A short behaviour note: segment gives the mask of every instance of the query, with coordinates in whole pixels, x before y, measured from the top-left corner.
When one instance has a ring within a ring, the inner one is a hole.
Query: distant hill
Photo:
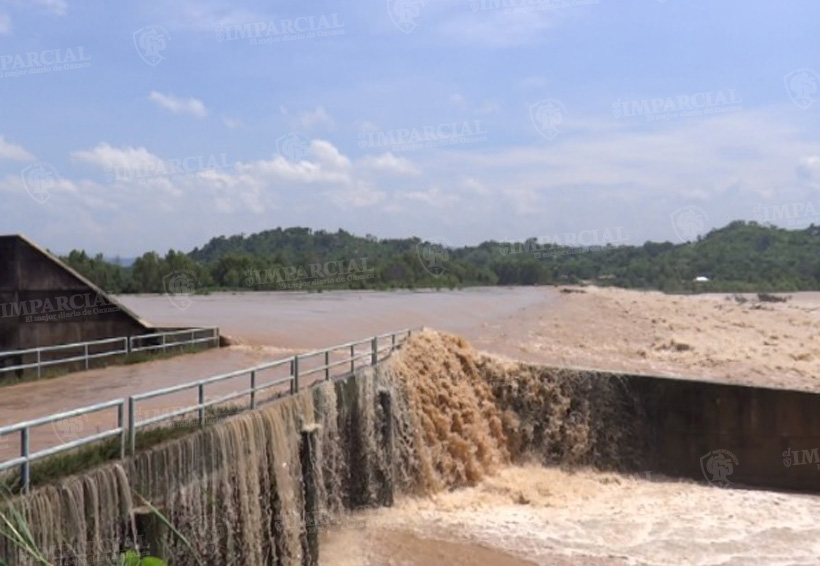
[[[488,241],[475,246],[448,248],[416,238],[390,239],[357,236],[341,230],[334,233],[301,228],[274,229],[254,234],[217,237],[188,253],[170,251],[163,257],[151,251],[134,260],[130,268],[112,264],[100,257],[90,258],[83,252],[73,251],[65,261],[111,292],[163,292],[170,273],[186,273],[195,289],[220,288],[293,289],[461,287],[477,285],[526,285],[589,282],[633,288],[649,288],[673,292],[730,291],[783,292],[820,289],[820,226],[794,231],[737,220],[691,243],[681,244],[648,242],[640,246],[608,245],[588,248],[529,240],[517,243]],[[697,276],[709,277],[709,283],[695,282]]]

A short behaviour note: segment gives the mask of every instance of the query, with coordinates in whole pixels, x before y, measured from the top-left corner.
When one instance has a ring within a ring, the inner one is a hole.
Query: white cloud
[[[395,155],[389,152],[379,155],[367,155],[358,162],[365,169],[371,170],[379,172],[394,173],[400,175],[416,175],[420,174],[420,170],[407,158]]]
[[[225,126],[230,129],[237,129],[243,127],[242,121],[228,117],[223,116],[222,121]]]
[[[175,114],[189,114],[198,118],[203,118],[207,116],[208,112],[204,104],[201,100],[192,97],[186,98],[177,97],[171,94],[164,94],[156,91],[152,91],[149,96],[149,100],[166,109]]]
[[[92,164],[104,169],[108,167],[121,167],[131,169],[135,169],[149,165],[154,165],[159,164],[162,160],[157,156],[153,154],[143,147],[135,148],[129,146],[121,149],[113,147],[105,142],[99,144],[94,148],[90,150],[84,150],[72,152],[71,157],[76,160]]]
[[[34,159],[34,156],[26,150],[21,145],[14,144],[5,140],[4,136],[0,135],[0,159],[6,159],[16,161],[30,161]]]
[[[362,208],[374,206],[384,201],[386,197],[386,193],[376,189],[366,182],[359,182],[347,189],[330,191],[325,195],[335,204],[340,208],[344,210],[352,208]]]
[[[317,126],[324,125],[330,127],[334,127],[334,121],[330,115],[326,111],[323,107],[319,106],[315,110],[301,113],[299,117],[299,122],[302,128],[307,130],[311,130]]]

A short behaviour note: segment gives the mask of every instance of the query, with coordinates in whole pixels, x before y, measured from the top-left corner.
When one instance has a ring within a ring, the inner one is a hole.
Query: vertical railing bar
[[[198,411],[199,423],[200,427],[203,427],[205,423],[205,405],[204,407],[205,399],[205,392],[203,383],[199,383],[198,390],[198,397],[199,407]]]
[[[350,362],[350,372],[353,373],[355,372],[355,344],[350,346],[350,353],[351,357]]]
[[[291,384],[291,394],[295,394],[299,392],[299,356],[297,355],[293,357],[292,366],[292,376],[293,378]]]
[[[40,379],[42,375],[41,356],[41,351],[39,348],[37,351],[37,378]]]
[[[20,454],[25,460],[21,465],[21,479],[22,489],[24,493],[28,493],[30,488],[30,463],[29,459],[30,453],[30,432],[28,427],[21,428],[21,447]]]
[[[252,370],[250,373],[250,387],[251,391],[250,396],[250,407],[252,410],[256,408],[256,371]]]
[[[329,368],[330,360],[330,350],[326,350],[324,355],[325,371],[325,379],[328,380],[330,379],[330,366]]]
[[[129,399],[128,417],[129,425],[130,454],[134,457],[136,448],[136,429],[135,425],[136,421],[135,409],[136,401],[132,395]]]
[[[125,403],[123,400],[118,406],[118,414],[117,419],[118,423],[118,427],[121,431],[120,436],[120,459],[123,460],[126,454],[127,434],[125,424]]]
[[[85,343],[84,349],[85,361],[85,369],[88,370],[89,368],[89,347],[88,343]]]
[[[378,362],[378,337],[374,337],[372,340],[371,365],[376,366]]]

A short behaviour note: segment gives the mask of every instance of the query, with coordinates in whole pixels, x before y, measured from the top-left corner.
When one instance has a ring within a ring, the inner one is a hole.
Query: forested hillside
[[[635,288],[652,288],[672,292],[703,291],[790,291],[820,289],[820,226],[793,231],[739,221],[713,231],[693,244],[648,243],[638,246],[612,246],[588,249],[543,244],[534,239],[523,242],[484,242],[477,246],[450,248],[416,239],[378,239],[372,236],[360,237],[341,230],[335,233],[299,228],[276,229],[250,235],[220,236],[188,253],[171,250],[163,256],[151,251],[142,255],[128,268],[74,250],[65,259],[69,264],[107,290],[115,293],[164,292],[164,279],[175,273],[186,273],[193,279],[197,290],[224,288],[271,290],[293,288],[313,289],[350,288],[450,288],[480,285],[526,285],[589,282]],[[697,276],[710,278],[709,283],[694,283]]]

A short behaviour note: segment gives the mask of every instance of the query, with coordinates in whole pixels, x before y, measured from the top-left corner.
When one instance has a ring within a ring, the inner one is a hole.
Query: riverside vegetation
[[[220,236],[188,253],[170,250],[164,256],[148,251],[127,266],[75,250],[62,259],[110,293],[164,292],[163,278],[172,273],[189,273],[198,292],[214,289],[277,290],[288,288],[331,289],[401,289],[509,285],[543,285],[591,282],[628,288],[656,289],[669,292],[789,292],[820,289],[820,226],[791,230],[737,220],[690,243],[648,242],[641,245],[609,244],[612,234],[596,231],[600,245],[587,247],[557,244],[573,240],[558,234],[541,241],[534,237],[519,243],[487,241],[476,246],[450,247],[413,238],[380,240],[373,236],[359,237],[342,230],[333,233],[297,227],[271,230],[250,235]],[[335,274],[344,274],[347,267],[357,276],[344,280],[320,276],[331,262]],[[294,279],[306,279],[316,283],[305,287],[292,285]],[[708,277],[708,282],[694,282],[695,277]]]

